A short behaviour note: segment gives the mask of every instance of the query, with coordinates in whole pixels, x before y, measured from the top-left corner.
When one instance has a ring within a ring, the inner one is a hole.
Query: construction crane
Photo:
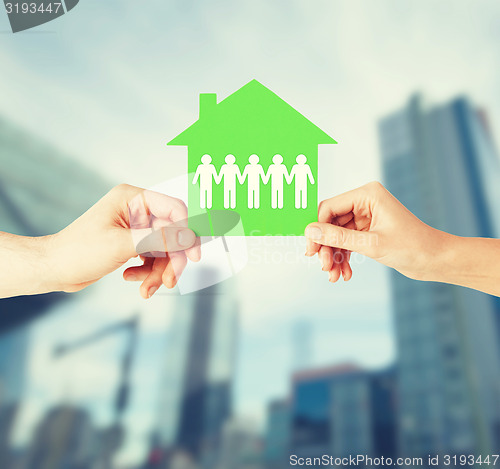
[[[112,335],[123,332],[128,333],[128,339],[121,358],[120,367],[120,377],[113,404],[113,423],[107,428],[103,430],[100,440],[99,454],[98,458],[101,462],[101,468],[111,467],[113,456],[122,444],[124,433],[122,423],[122,419],[128,405],[130,394],[130,376],[137,340],[139,325],[139,317],[135,316],[127,320],[110,325],[89,335],[69,343],[64,343],[57,345],[54,349],[53,354],[55,359],[59,359],[88,346],[107,338]]]

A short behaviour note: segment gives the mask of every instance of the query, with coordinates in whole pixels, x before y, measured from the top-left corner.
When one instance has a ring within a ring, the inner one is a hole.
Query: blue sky
[[[83,0],[72,12],[34,31],[9,35],[7,18],[0,13],[0,113],[85,163],[114,182],[124,182],[147,187],[184,173],[186,164],[185,150],[164,145],[197,118],[199,92],[216,92],[221,99],[255,77],[340,142],[334,147],[320,149],[319,197],[323,199],[381,177],[375,124],[380,117],[402,106],[413,91],[422,90],[436,103],[464,92],[489,111],[495,135],[500,135],[500,91],[499,83],[500,6],[496,0],[466,1],[421,2],[334,0],[151,1],[144,3],[121,0]],[[249,240],[250,264],[237,276],[241,313],[241,331],[235,392],[237,412],[262,421],[268,399],[286,394],[291,366],[290,330],[295,320],[306,317],[313,325],[315,343],[313,364],[320,365],[349,360],[371,367],[387,365],[394,355],[386,269],[370,261],[359,260],[351,283],[331,286],[315,261],[303,259],[301,240],[265,243]],[[34,332],[38,348],[47,350],[61,328],[75,327],[75,320],[89,327],[132,314],[135,307],[142,312],[144,341],[136,380],[152,383],[137,395],[131,416],[137,423],[135,435],[145,437],[154,412],[154,373],[148,371],[159,356],[164,331],[169,327],[169,297],[160,297],[146,303],[139,299],[136,286],[122,284],[119,272],[90,290],[75,303],[75,310],[39,324]],[[25,420],[32,423],[44,402],[60,398],[61,385],[51,372],[65,380],[64,364],[53,372],[41,353],[31,366],[37,391]],[[113,358],[76,379],[82,394],[93,377],[113,383]],[[123,459],[135,459],[141,452],[140,438],[124,452]],[[108,353],[116,355],[119,345],[108,344]],[[108,399],[104,384],[100,403]],[[105,410],[98,411],[100,418],[106,419]]]

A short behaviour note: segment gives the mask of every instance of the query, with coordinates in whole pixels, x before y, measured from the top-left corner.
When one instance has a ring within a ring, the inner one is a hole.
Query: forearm
[[[0,272],[0,298],[4,298],[13,296],[46,293],[55,289],[54,281],[51,277],[53,273],[49,265],[49,260],[48,251],[50,243],[50,237],[26,237],[0,232],[0,259],[2,260]]]
[[[443,254],[443,259],[437,276],[432,280],[455,284],[479,290],[496,296],[500,296],[500,240],[487,238],[469,238],[454,236],[450,235],[449,242]]]

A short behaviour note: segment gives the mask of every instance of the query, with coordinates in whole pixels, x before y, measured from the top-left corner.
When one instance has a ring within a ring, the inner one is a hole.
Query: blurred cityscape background
[[[0,300],[0,469],[285,468],[291,456],[352,455],[420,457],[441,454],[498,454],[500,450],[500,299],[460,287],[413,281],[361,257],[353,256],[354,279],[346,284],[330,285],[314,260],[303,259],[303,239],[250,239],[248,267],[227,281],[188,295],[163,291],[150,301],[140,300],[136,285],[123,283],[120,271],[78,294],[60,293]],[[495,142],[500,130],[499,56],[500,4],[485,0],[480,10],[463,1],[429,2],[403,6],[398,2],[319,1],[163,2],[144,8],[129,0],[84,0],[73,12],[31,33],[0,35],[0,231],[36,236],[56,232],[71,222],[119,181],[147,187],[185,172],[186,156],[181,149],[168,149],[163,145],[196,117],[198,93],[204,91],[226,95],[256,77],[335,137],[340,145],[320,152],[320,199],[378,178],[415,214],[432,226],[462,236],[500,237],[500,158]],[[0,30],[8,31],[8,20],[0,15]],[[200,279],[215,273],[199,268]]]

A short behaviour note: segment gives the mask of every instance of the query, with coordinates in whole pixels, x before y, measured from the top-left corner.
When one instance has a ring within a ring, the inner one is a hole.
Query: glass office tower
[[[398,352],[399,430],[399,449],[403,456],[434,454],[484,454],[499,449],[500,433],[500,368],[498,300],[485,294],[457,286],[411,280],[391,270],[391,284]],[[379,129],[385,185],[405,206],[425,222],[439,229],[461,236],[493,237],[498,234],[498,220],[494,215],[498,210],[500,179],[498,161],[484,115],[473,108],[467,99],[460,98],[442,106],[426,107],[419,96],[414,96],[404,108],[380,121]]]
[[[311,367],[313,352],[313,345],[314,341],[313,332],[313,324],[308,320],[303,318],[296,321],[292,324],[291,331],[292,371],[298,371],[303,370]]]
[[[265,436],[265,449],[264,453],[265,465],[266,469],[281,469],[289,466],[290,446],[291,418],[291,403],[289,399],[276,399],[269,403],[267,410],[267,418]]]
[[[293,374],[291,413],[291,429],[289,454],[295,454],[301,457],[320,457],[325,454],[337,457],[347,457],[351,455],[364,454],[374,457],[378,456],[391,457],[395,456],[395,372],[393,368],[380,371],[367,371],[351,365],[341,365],[325,368],[306,370]]]
[[[205,467],[212,467],[216,462],[220,448],[223,426],[231,416],[231,393],[234,371],[238,314],[237,298],[234,286],[234,278],[188,295],[179,296],[176,301],[165,355],[166,359],[160,392],[160,399],[157,424],[157,439],[160,446],[172,455],[182,453],[189,456],[193,461]],[[201,276],[212,275],[211,271],[203,270]]]

